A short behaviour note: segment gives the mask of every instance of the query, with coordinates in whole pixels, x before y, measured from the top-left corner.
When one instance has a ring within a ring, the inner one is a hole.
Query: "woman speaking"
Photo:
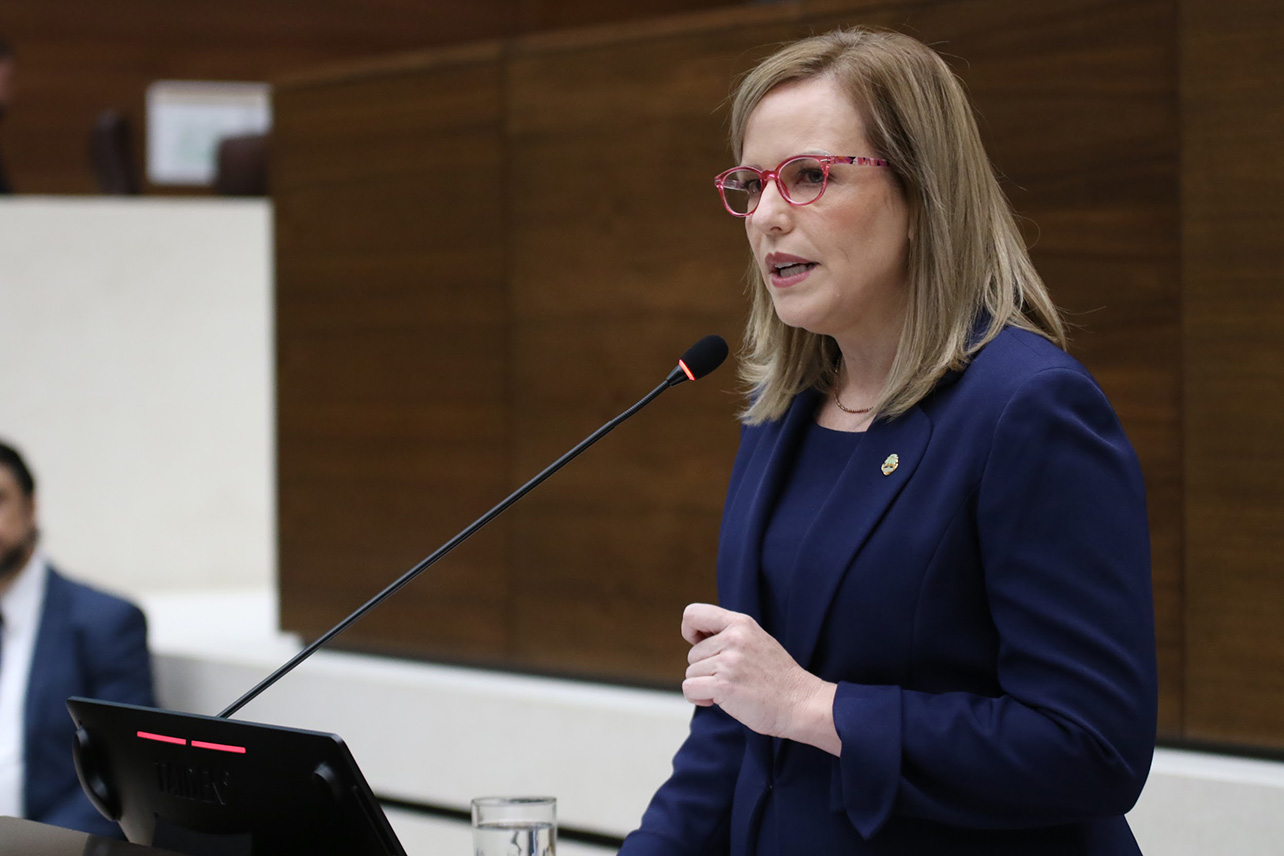
[[[1139,853],[1123,815],[1137,799],[1150,767],[1156,728],[1156,667],[1144,488],[1137,461],[1112,408],[1088,372],[1065,352],[1063,323],[1031,262],[979,139],[970,105],[949,68],[933,51],[904,34],[851,29],[806,39],[779,50],[742,79],[731,109],[733,166],[714,180],[728,213],[743,220],[756,271],[741,370],[750,390],[723,517],[717,569],[720,606],[693,603],[683,614],[682,633],[691,646],[683,693],[698,707],[668,779],[620,854],[854,854],[1110,855]]]

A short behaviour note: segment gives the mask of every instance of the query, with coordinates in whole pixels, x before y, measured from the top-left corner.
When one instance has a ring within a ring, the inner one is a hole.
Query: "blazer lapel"
[[[802,537],[792,578],[784,645],[801,666],[808,667],[834,594],[860,549],[916,469],[931,436],[931,421],[917,406],[892,422],[876,422],[869,428],[809,530]]]
[[[40,726],[48,705],[48,696],[62,680],[64,672],[75,662],[74,653],[65,649],[70,634],[67,629],[69,621],[67,600],[63,594],[63,580],[50,566],[41,570],[46,575],[46,586],[34,648],[25,705],[26,727],[29,735]]]
[[[793,460],[799,437],[814,415],[818,396],[811,390],[797,394],[782,420],[754,429],[762,432],[748,459],[733,495],[729,497],[721,543],[719,564],[722,584],[722,607],[761,619],[759,578],[763,534],[783,481]]]
[[[24,708],[24,752],[27,774],[24,784],[24,805],[29,813],[39,816],[49,809],[64,783],[58,773],[60,768],[48,758],[50,752],[65,751],[62,740],[51,735],[60,735],[67,715],[64,702],[74,684],[78,658],[70,642],[70,614],[65,592],[66,582],[49,566],[41,569],[46,575],[46,587],[34,649]]]

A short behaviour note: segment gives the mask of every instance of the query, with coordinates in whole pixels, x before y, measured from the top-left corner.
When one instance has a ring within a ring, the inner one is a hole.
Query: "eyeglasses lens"
[[[827,175],[824,165],[818,160],[811,158],[796,158],[783,165],[780,171],[780,180],[783,184],[789,201],[798,204],[805,204],[813,201],[820,196],[824,189]]]
[[[724,176],[720,188],[727,207],[736,214],[745,215],[755,209],[761,196],[761,178],[757,172],[749,169],[737,169]]]
[[[804,204],[814,201],[824,190],[827,177],[823,162],[810,157],[794,158],[782,165],[779,171],[778,187],[782,187],[786,199],[793,204]],[[762,175],[749,167],[732,171],[724,177],[720,186],[727,207],[736,214],[745,215],[755,210],[762,195]]]

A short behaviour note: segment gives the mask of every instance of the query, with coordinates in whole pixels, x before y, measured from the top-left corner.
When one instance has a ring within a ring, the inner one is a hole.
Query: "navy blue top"
[[[806,427],[787,481],[783,487],[763,536],[761,569],[762,627],[779,639],[785,634],[790,585],[801,542],[809,531],[864,434],[826,428],[813,421]]]

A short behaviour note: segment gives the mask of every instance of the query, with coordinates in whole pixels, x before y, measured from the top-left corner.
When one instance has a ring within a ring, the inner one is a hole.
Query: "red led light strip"
[[[245,754],[247,750],[245,747],[192,740],[191,745],[195,748],[199,748],[238,754]]]
[[[247,754],[246,747],[195,740],[191,740],[190,744],[193,748],[197,748],[239,754]],[[164,735],[141,731],[135,732],[139,738],[176,745],[189,745],[189,741],[183,738]]]
[[[688,379],[692,381],[696,380],[694,373],[690,370],[683,360],[679,360],[678,365],[686,375]]]

